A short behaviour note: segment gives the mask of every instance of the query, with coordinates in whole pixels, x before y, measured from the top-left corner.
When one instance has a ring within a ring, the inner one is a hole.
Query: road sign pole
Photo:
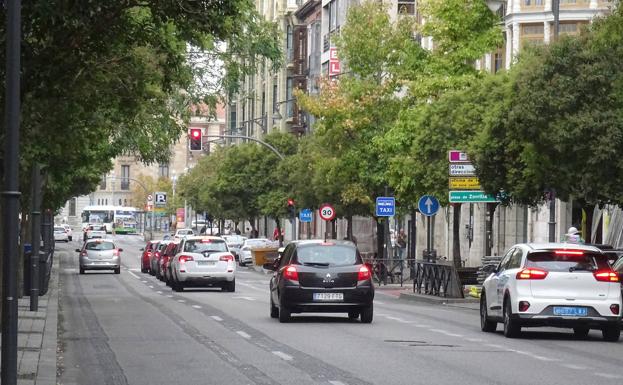
[[[431,246],[432,242],[431,237],[432,230],[431,227],[431,216],[428,216],[427,219],[427,252],[430,257],[431,250]]]

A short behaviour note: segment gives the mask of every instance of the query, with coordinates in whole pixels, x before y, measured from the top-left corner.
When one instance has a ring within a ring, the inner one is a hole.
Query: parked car
[[[69,242],[69,240],[68,236],[64,227],[60,226],[55,226],[54,229],[54,240],[56,241],[60,241]]]
[[[116,246],[112,240],[99,239],[87,240],[81,249],[75,249],[79,253],[79,270],[80,274],[84,274],[86,270],[92,270],[113,269],[115,274],[120,274],[120,253],[124,250],[116,247]]]
[[[150,273],[150,262],[152,253],[156,250],[159,241],[148,241],[145,247],[139,250],[142,251],[141,260],[141,273]]]
[[[291,242],[285,249],[282,256],[276,262],[264,264],[264,268],[275,272],[270,281],[270,316],[282,322],[289,322],[292,313],[313,312],[345,312],[351,320],[361,317],[361,323],[371,323],[373,319],[373,308],[374,288],[371,271],[365,263],[353,242],[345,241],[304,240]]]
[[[235,292],[235,264],[234,257],[228,249],[225,240],[219,237],[211,236],[190,236],[183,239],[179,245],[177,254],[170,260],[171,270],[171,287],[176,291],[183,291],[185,287],[203,287],[220,286],[223,291]]]
[[[161,254],[159,261],[159,267],[157,271],[156,277],[162,281],[166,282],[167,278],[166,278],[168,266],[170,258],[174,257],[177,252],[177,249],[180,242],[178,241],[173,241],[168,243]]]
[[[239,260],[240,250],[244,242],[247,238],[240,235],[225,235],[221,237],[226,241],[226,242],[229,249],[232,253],[237,261]]]
[[[191,236],[195,234],[193,230],[191,229],[184,228],[182,229],[177,229],[174,235],[174,239],[179,239],[183,238],[187,236]]]
[[[173,240],[160,240],[151,255],[150,260],[150,275],[157,276],[159,275],[159,270],[160,264],[159,266],[160,259],[164,250],[169,243],[173,242]]]
[[[257,248],[261,248],[274,246],[273,242],[265,238],[251,238],[245,240],[240,249],[238,261],[240,266],[246,266],[247,263],[252,263],[252,250]]]
[[[505,336],[511,338],[519,335],[522,327],[547,326],[572,328],[576,336],[585,338],[591,329],[600,329],[605,341],[618,341],[620,336],[621,309],[622,303],[619,275],[610,267],[607,257],[598,248],[579,244],[548,243],[546,244],[519,244],[512,247],[507,251],[499,264],[484,281],[481,296],[480,307],[481,329],[486,332],[495,332],[498,323],[503,323]]]
[[[73,232],[71,227],[67,224],[61,224],[60,226],[64,228],[67,234],[69,242],[73,240]]]

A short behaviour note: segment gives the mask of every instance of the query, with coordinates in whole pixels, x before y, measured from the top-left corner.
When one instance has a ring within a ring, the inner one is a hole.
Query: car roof
[[[221,237],[217,236],[201,235],[197,235],[195,236],[185,237],[185,239],[186,241],[191,240],[205,240],[203,239],[217,240],[226,241]]]
[[[528,243],[526,244],[520,244],[515,246],[525,245],[533,251],[547,250],[562,249],[570,249],[577,250],[592,251],[600,253],[603,251],[594,246],[581,244],[569,243]]]
[[[293,241],[290,243],[294,243],[298,246],[301,246],[323,244],[342,245],[356,247],[354,243],[353,242],[349,240],[345,240],[327,239],[326,241],[323,239],[312,239],[310,240],[301,240]]]
[[[85,242],[86,243],[114,243],[114,241],[110,239],[102,238],[99,238],[95,239],[90,239]]]

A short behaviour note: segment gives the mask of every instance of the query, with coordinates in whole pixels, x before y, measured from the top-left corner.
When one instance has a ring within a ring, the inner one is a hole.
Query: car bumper
[[[514,318],[520,320],[522,326],[543,326],[566,327],[582,326],[595,327],[600,327],[612,324],[621,324],[621,315],[605,315],[599,312],[593,306],[575,305],[589,308],[587,316],[566,316],[554,315],[553,311],[554,305],[550,305],[538,313],[525,313],[513,314]]]
[[[235,276],[234,272],[215,272],[209,273],[201,272],[197,273],[191,272],[183,272],[177,271],[176,276],[178,281],[187,284],[204,284],[224,282],[230,282],[234,280]]]
[[[113,269],[120,268],[120,261],[117,257],[117,259],[107,260],[100,260],[80,259],[80,268],[87,269]]]
[[[329,289],[323,288],[312,288],[292,286],[285,286],[282,290],[280,298],[282,305],[294,312],[347,312],[369,306],[373,303],[374,295],[374,290],[373,286],[362,286],[343,288],[333,288]],[[343,293],[343,300],[338,301],[332,300],[313,300],[314,293]]]

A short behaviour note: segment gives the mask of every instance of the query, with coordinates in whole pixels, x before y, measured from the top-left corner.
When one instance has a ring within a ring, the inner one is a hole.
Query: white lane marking
[[[345,383],[338,381],[329,381],[330,384],[335,385],[346,385]]]
[[[175,296],[171,295],[167,295],[168,298],[172,298]]]
[[[374,299],[374,303],[377,304],[381,305],[385,305],[385,303],[381,301],[375,300]]]
[[[143,280],[140,282],[147,283],[149,282],[147,280]]]
[[[257,291],[264,292],[265,294],[267,288],[259,288],[253,285],[247,283],[241,282],[237,282],[238,285],[244,286]],[[268,287],[268,284],[267,285]]]
[[[157,291],[158,294],[163,294],[163,292],[161,291]]]
[[[497,349],[504,349],[506,348],[500,345],[494,344],[490,344],[488,343],[484,345]],[[528,354],[532,355],[529,353],[528,353]],[[517,352],[519,352],[518,350]]]
[[[130,271],[138,272],[142,269],[137,268],[130,268],[126,270]]]
[[[293,360],[293,357],[287,354],[280,351],[272,351],[273,354],[279,357],[284,360],[289,361]]]
[[[411,321],[408,321],[398,317],[388,316],[386,318],[402,323],[411,323]]]
[[[130,271],[128,273],[137,279],[140,279],[138,280],[142,279],[137,275],[134,273]]]
[[[240,335],[241,336],[246,339],[250,339],[251,337],[250,335],[243,331],[237,331],[236,333]]]
[[[452,333],[445,330],[439,329],[428,329],[431,331],[453,337],[463,337],[463,335]]]
[[[148,287],[153,289],[155,287],[152,285],[148,285],[150,286]]]
[[[78,270],[74,268],[66,268],[62,270],[64,270],[64,272],[70,273],[75,272]]]
[[[467,341],[474,342],[482,342],[483,340],[484,339],[476,338],[466,338]]]
[[[427,324],[417,324],[416,326],[424,328],[428,328],[431,326]]]
[[[197,305],[192,305],[193,308],[197,309],[201,309],[201,306]]]
[[[220,322],[224,320],[221,317],[217,316],[212,316],[210,317],[216,321]]]
[[[585,366],[574,364],[561,364],[562,366],[570,369],[579,370],[585,370],[588,368]]]
[[[551,358],[543,356],[537,355],[533,355],[534,358],[542,361],[551,362],[557,362],[562,361],[559,359]]]
[[[595,372],[594,375],[605,378],[610,379],[616,379],[623,378],[623,376],[614,374],[603,373]]]
[[[243,299],[249,301],[255,301],[256,299],[252,297],[242,296],[234,296],[231,298],[236,299]]]
[[[184,303],[186,302],[186,300],[180,299],[178,299],[177,302]]]

